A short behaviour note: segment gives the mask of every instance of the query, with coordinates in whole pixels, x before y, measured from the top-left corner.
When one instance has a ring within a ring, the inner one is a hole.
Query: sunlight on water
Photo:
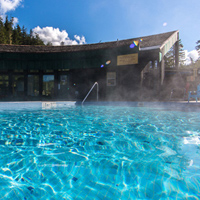
[[[76,106],[67,108],[39,110],[0,111],[0,181],[0,199],[21,199],[25,200],[48,199],[70,200],[75,199],[174,199],[200,199],[200,130],[199,126],[200,116],[199,112],[190,112],[168,111],[160,109],[133,107],[89,106],[82,107]]]

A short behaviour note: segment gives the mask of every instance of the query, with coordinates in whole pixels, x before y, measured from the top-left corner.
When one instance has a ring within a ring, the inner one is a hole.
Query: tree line
[[[195,47],[199,54],[200,57],[200,40],[199,40],[196,42],[197,46]]]
[[[18,25],[14,26],[14,18],[8,19],[8,15],[5,20],[4,22],[2,18],[0,18],[0,44],[5,44],[24,45],[44,45],[44,42],[39,38],[38,34],[33,33],[33,32],[31,29],[29,34],[28,34],[26,29],[23,25],[23,27],[21,27],[17,24]]]
[[[185,50],[184,52],[183,45],[181,39],[179,41],[179,67],[182,68],[193,68],[200,67],[200,40],[199,40],[195,43],[198,45],[194,48],[198,51],[199,57],[199,59],[195,61],[190,57],[191,63],[192,64],[186,65],[185,63],[186,59],[185,54]],[[167,53],[165,56],[165,67],[168,68],[175,68],[175,50],[173,46]]]
[[[195,62],[190,56],[191,64],[187,65],[188,68],[199,68],[200,66],[200,41],[199,39],[196,43],[195,49],[196,49],[198,53],[198,57],[199,56],[197,60]]]
[[[168,68],[174,68],[175,66],[175,52],[174,45],[166,54],[164,58],[165,62],[165,67]],[[183,67],[186,60],[185,57],[185,53],[183,47],[183,45],[181,39],[179,39],[179,66],[182,67]]]

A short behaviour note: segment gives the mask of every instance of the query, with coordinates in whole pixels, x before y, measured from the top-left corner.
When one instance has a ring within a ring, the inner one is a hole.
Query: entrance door
[[[42,95],[43,97],[52,98],[54,97],[54,75],[43,75],[43,86]]]
[[[69,95],[69,88],[68,79],[68,75],[60,75],[59,79],[58,88],[58,94],[60,99],[68,99]]]
[[[24,75],[13,75],[13,80],[12,89],[12,93],[14,97],[20,98],[24,97]]]
[[[34,97],[38,97],[39,95],[39,75],[28,75],[28,96],[31,97],[29,96]]]
[[[8,96],[9,92],[9,79],[8,75],[1,75],[0,78],[0,99],[2,99]]]

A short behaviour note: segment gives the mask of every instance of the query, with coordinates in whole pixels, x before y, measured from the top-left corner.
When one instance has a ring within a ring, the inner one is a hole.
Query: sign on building
[[[118,66],[123,65],[124,65],[138,64],[138,53],[134,53],[134,54],[121,55],[117,56],[117,64]]]

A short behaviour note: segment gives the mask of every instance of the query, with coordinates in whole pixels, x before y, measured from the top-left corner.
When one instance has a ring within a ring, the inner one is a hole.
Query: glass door
[[[35,97],[39,96],[39,75],[28,75],[28,96]]]
[[[43,86],[42,95],[43,97],[52,98],[54,97],[54,75],[43,75]]]
[[[14,97],[20,98],[24,96],[24,75],[13,75],[13,79],[12,92]]]
[[[66,75],[60,75],[58,86],[58,92],[59,98],[63,99],[67,99],[68,97],[69,90],[68,83],[68,76]]]
[[[9,92],[9,79],[8,75],[1,75],[0,78],[0,99],[2,99],[8,96]]]

